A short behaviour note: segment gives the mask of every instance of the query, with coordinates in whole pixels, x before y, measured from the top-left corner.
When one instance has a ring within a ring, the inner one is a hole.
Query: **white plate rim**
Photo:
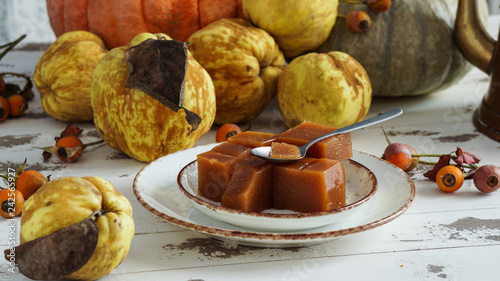
[[[409,191],[409,195],[405,202],[390,214],[377,220],[362,224],[336,230],[312,232],[305,233],[289,232],[272,232],[246,231],[227,228],[219,228],[200,224],[168,215],[158,210],[143,198],[139,189],[139,182],[141,175],[145,170],[168,157],[172,157],[172,154],[164,156],[147,164],[137,174],[133,182],[133,193],[140,204],[147,210],[153,214],[173,224],[183,228],[193,230],[209,236],[225,240],[238,241],[262,244],[278,242],[286,244],[313,243],[318,243],[325,242],[337,237],[348,235],[365,231],[381,226],[395,219],[404,213],[413,202],[415,195],[415,185],[409,176],[403,171],[394,165],[375,156],[359,151],[353,150],[354,154],[371,157],[390,168],[399,173],[408,185]],[[179,154],[195,149],[200,153],[208,150],[217,144],[213,144],[203,145],[174,153]],[[177,188],[176,177],[172,183]],[[181,166],[177,172],[181,169],[184,165]],[[190,208],[195,208],[192,204]],[[191,162],[192,160],[187,161],[187,163]],[[381,187],[379,181],[379,189]],[[361,162],[359,163],[367,165]]]

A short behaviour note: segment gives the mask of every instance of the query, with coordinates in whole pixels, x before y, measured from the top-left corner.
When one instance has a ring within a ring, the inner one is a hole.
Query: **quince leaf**
[[[456,154],[457,157],[453,159],[460,167],[464,166],[464,164],[468,164],[468,165],[472,164],[476,164],[480,162],[481,159],[473,154],[465,151],[460,147],[457,147]]]
[[[177,113],[179,109],[184,109],[186,116],[186,120],[191,126],[191,131],[195,130],[201,122],[200,116],[193,112],[183,107],[184,103],[185,79],[188,64],[187,47],[187,43],[173,40],[159,39],[148,39],[135,46],[128,49],[125,54],[127,68],[129,76],[124,85],[129,88],[134,88],[142,91]]]
[[[436,177],[439,170],[443,167],[449,165],[451,158],[452,158],[450,154],[445,154],[441,156],[440,157],[438,161],[431,170],[430,170],[423,174],[423,175],[433,181],[436,181]]]
[[[62,138],[66,136],[74,136],[78,137],[81,133],[84,130],[71,123],[67,123],[65,130],[62,131],[59,137],[60,138]],[[56,140],[57,142],[57,139]]]
[[[6,260],[9,260],[14,252],[16,262],[20,272],[31,279],[44,280],[60,279],[80,269],[89,261],[95,250],[98,242],[99,230],[96,223],[93,218],[94,214],[83,221],[61,229],[50,234],[22,244],[12,249],[6,249],[4,252]]]

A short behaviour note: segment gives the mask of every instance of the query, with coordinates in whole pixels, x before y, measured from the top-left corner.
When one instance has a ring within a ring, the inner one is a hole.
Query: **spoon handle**
[[[403,113],[402,109],[395,108],[386,112],[371,118],[361,121],[357,123],[340,128],[332,132],[316,138],[311,141],[305,145],[300,148],[306,150],[311,146],[311,145],[321,140],[332,136],[349,132],[366,127],[372,125],[391,119],[400,115]]]

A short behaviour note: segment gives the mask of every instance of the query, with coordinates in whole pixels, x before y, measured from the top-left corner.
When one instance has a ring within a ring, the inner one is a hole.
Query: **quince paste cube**
[[[211,151],[213,151],[228,155],[235,157],[237,162],[240,162],[247,159],[251,156],[251,148],[236,144],[225,142],[224,142],[220,144],[211,149]]]
[[[235,164],[236,164],[233,156],[228,155],[212,151],[208,151],[197,156],[198,170],[198,194],[208,199],[218,202],[220,202],[222,196],[226,189],[234,169]]]
[[[281,142],[272,142],[271,145],[270,157],[282,159],[293,159],[300,158],[301,154],[298,146]]]
[[[350,133],[346,133],[344,134],[336,135],[320,141],[315,144],[308,149],[306,156],[316,158],[326,158],[341,161],[347,160],[352,157],[352,146]],[[276,137],[275,142],[283,142],[297,146],[301,146],[314,139],[325,134],[336,130],[336,128],[308,121],[305,121],[300,124],[291,128]]]
[[[246,131],[239,134],[237,134],[228,138],[227,141],[230,143],[236,144],[252,148],[263,146],[270,146],[271,142],[275,140],[277,135],[269,133],[258,132],[254,131]]]
[[[325,159],[314,159],[306,158],[291,164],[274,165],[273,182],[274,186],[273,193],[274,208],[279,209],[286,209],[299,212],[317,212],[326,211],[339,208],[345,206],[345,187],[344,168],[341,162],[335,160]]]
[[[252,157],[236,165],[231,179],[225,192],[222,197],[221,206],[249,212],[259,212],[273,207],[273,200],[272,171],[272,164],[257,157]]]
[[[238,163],[248,159],[251,155],[251,148],[225,142],[208,151],[197,156],[198,168],[198,193],[202,196],[214,201],[220,202],[223,194],[225,191],[233,173],[234,168]]]

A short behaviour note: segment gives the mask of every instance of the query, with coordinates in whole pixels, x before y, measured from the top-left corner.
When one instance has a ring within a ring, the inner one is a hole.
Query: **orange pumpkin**
[[[242,17],[241,0],[111,0],[107,1],[93,0],[47,0],[47,9],[52,29],[57,37],[68,31],[81,30],[89,31],[101,37],[108,48],[112,48],[127,45],[135,35],[143,32],[160,33],[165,33],[175,40],[184,41],[193,33],[212,22],[222,18]]]

